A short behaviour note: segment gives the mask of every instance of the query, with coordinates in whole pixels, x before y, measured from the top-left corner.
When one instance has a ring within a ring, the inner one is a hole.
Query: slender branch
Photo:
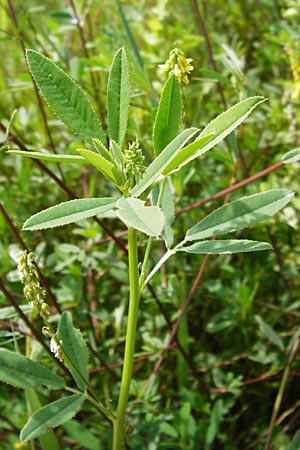
[[[284,165],[282,161],[280,161],[269,167],[259,172],[254,175],[243,180],[207,198],[199,201],[193,204],[181,209],[174,214],[179,215],[197,208],[205,204],[213,201],[239,189],[261,178],[278,169],[283,167]]]
[[[299,339],[296,339],[290,351],[290,352],[287,364],[285,368],[279,388],[275,401],[274,405],[271,419],[268,431],[266,444],[265,446],[265,450],[271,450],[271,443],[274,430],[276,425],[276,421],[283,399],[284,390],[285,390],[288,379],[290,372],[291,366],[296,354],[299,344]]]

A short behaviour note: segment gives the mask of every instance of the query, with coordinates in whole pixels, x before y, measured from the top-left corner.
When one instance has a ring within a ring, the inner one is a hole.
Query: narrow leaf
[[[156,181],[163,172],[165,168],[173,158],[180,150],[199,130],[195,128],[190,128],[183,131],[174,139],[168,145],[154,160],[148,167],[140,180],[137,184],[132,190],[131,194],[136,197],[140,196],[144,191]]]
[[[84,395],[80,394],[76,394],[71,396],[60,399],[43,407],[34,413],[29,419],[22,430],[20,436],[20,441],[25,442],[33,439],[44,433],[50,428],[56,427],[73,418],[79,411],[85,399]]]
[[[114,164],[113,164],[99,154],[89,150],[85,149],[77,149],[78,153],[82,156],[91,164],[99,170],[99,171],[118,186],[121,182],[121,178]]]
[[[210,419],[209,426],[208,426],[205,438],[205,448],[208,450],[212,449],[212,445],[215,440],[216,436],[217,436],[221,421],[226,411],[224,404],[223,399],[218,399],[214,404],[212,409],[210,413]]]
[[[209,240],[207,241],[203,241],[197,242],[189,246],[176,248],[177,251],[183,251],[188,253],[203,254],[227,254],[244,252],[259,251],[272,249],[272,247],[269,243],[256,241],[246,240]]]
[[[0,349],[0,381],[4,382],[13,386],[20,388],[34,388],[40,385],[46,386],[50,389],[59,389],[64,387],[65,383],[64,379],[58,376],[40,364],[21,355],[4,349]]]
[[[88,363],[88,352],[86,344],[80,331],[73,326],[71,313],[67,312],[64,312],[61,317],[58,328],[57,337],[61,343],[64,357],[64,361],[71,373],[79,388],[79,389],[83,390],[87,387],[82,378],[87,381],[89,380]],[[77,374],[81,374],[81,377]]]
[[[272,343],[278,347],[283,351],[284,350],[284,346],[283,342],[281,338],[270,325],[267,324],[259,315],[255,315],[255,319],[259,326],[261,331]]]
[[[99,153],[102,157],[106,159],[113,164],[115,163],[111,154],[108,150],[102,143],[99,139],[93,139],[94,148],[96,149],[97,153]]]
[[[283,155],[282,160],[283,163],[286,164],[297,162],[300,160],[300,147],[290,150],[290,151]]]
[[[42,160],[51,162],[60,163],[65,163],[63,162],[72,163],[79,163],[83,164],[85,162],[85,158],[81,156],[75,155],[63,155],[47,153],[37,152],[26,151],[16,150],[7,151],[7,153],[9,153],[34,159]]]
[[[117,198],[111,197],[113,198],[89,198],[77,199],[61,203],[61,204],[51,207],[36,214],[27,219],[23,226],[23,230],[35,230],[51,228],[76,222],[96,215],[103,218],[112,216],[112,210],[116,204]]]
[[[49,106],[62,122],[74,132],[91,143],[92,138],[99,138],[105,146],[106,139],[101,125],[93,108],[85,95],[79,87],[65,72],[49,59],[34,50],[26,49],[26,56],[29,68],[36,83]]]
[[[298,430],[294,436],[293,439],[288,448],[288,450],[300,450],[300,430]]]
[[[58,442],[54,433],[52,429],[49,429],[48,431],[39,437],[40,445],[42,450],[59,450]],[[36,390],[32,388],[27,388],[25,391],[26,396],[26,400],[28,407],[28,414],[31,415],[42,407],[41,403],[37,394]]]
[[[214,132],[217,137],[218,135],[218,140],[222,139],[233,131],[253,110],[257,106],[267,100],[263,97],[259,96],[253,96],[245,99],[238,103],[219,115],[208,124],[200,134],[200,137],[206,136]]]
[[[124,164],[124,154],[121,148],[118,144],[118,143],[113,140],[111,140],[110,143],[110,149],[114,162],[117,168],[120,172],[121,173],[123,172]]]
[[[245,228],[257,223],[270,217],[276,212],[285,206],[291,199],[294,194],[290,191],[283,189],[275,189],[256,194],[239,199],[229,203],[217,209],[207,216],[201,221],[190,229],[187,233],[186,240],[189,241],[199,240]]]
[[[163,173],[165,176],[173,171],[182,167],[193,159],[194,159],[194,155],[198,154],[199,149],[204,148],[208,142],[210,142],[214,134],[210,134],[210,135],[197,139],[193,142],[179,151],[178,154],[173,157],[170,162],[164,170]]]
[[[145,206],[143,201],[135,198],[122,198],[118,200],[117,205],[118,208],[117,213],[118,217],[125,223],[127,227],[132,227],[150,236],[156,236],[160,235],[164,226],[164,216],[161,210],[158,206]]]
[[[115,141],[121,146],[122,146],[126,132],[127,126],[129,103],[130,99],[129,84],[129,79],[125,48],[120,48],[115,55],[112,64],[109,76],[107,89],[108,105],[108,119],[109,137]]]
[[[174,239],[174,235],[172,227],[172,224],[175,218],[174,201],[172,193],[171,184],[170,179],[168,178],[165,185],[161,203],[161,208],[165,217],[165,225],[162,234],[164,240],[167,248],[169,248],[173,245]],[[157,204],[158,199],[159,195],[159,185],[156,185],[153,190],[152,194],[153,200],[153,204]]]
[[[178,132],[181,115],[181,97],[180,86],[177,78],[175,75],[171,75],[168,79],[163,89],[155,120],[153,132],[153,141],[154,151],[156,156],[168,145],[171,140],[173,140]]]
[[[266,100],[265,98],[258,96],[248,98],[240,102],[227,110],[218,116],[208,124],[200,134],[198,139],[186,148],[182,149],[182,155],[177,155],[180,161],[176,163],[180,169],[194,159],[202,155],[211,149],[232,132],[236,127],[242,123],[255,108]],[[209,137],[208,141],[203,141],[203,137]]]

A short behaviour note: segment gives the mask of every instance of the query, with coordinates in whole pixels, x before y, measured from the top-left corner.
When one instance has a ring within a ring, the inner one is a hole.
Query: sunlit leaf
[[[165,168],[173,158],[180,150],[199,130],[195,128],[190,128],[183,131],[174,139],[167,146],[154,160],[148,167],[140,180],[137,184],[132,190],[131,194],[136,197],[140,196],[144,191],[156,181],[163,172]]]
[[[202,155],[211,149],[227,136],[244,121],[255,108],[266,100],[265,98],[258,96],[248,98],[240,102],[219,115],[208,124],[202,131],[197,139],[185,148],[184,148],[179,152],[177,157],[171,163],[172,171],[177,166],[180,168],[187,164],[194,159]],[[170,173],[170,169],[168,166],[168,170]],[[204,140],[205,137],[209,139]]]
[[[164,216],[161,210],[158,206],[145,206],[144,202],[138,199],[134,198],[122,198],[118,200],[117,205],[118,208],[117,213],[118,217],[128,226],[126,227],[132,227],[150,236],[156,236],[160,235],[164,226],[165,220]]]
[[[109,137],[121,146],[122,146],[126,132],[127,126],[129,103],[130,99],[129,84],[129,79],[125,48],[120,48],[115,55],[112,64],[109,76],[107,90],[108,112],[108,117]]]
[[[101,155],[92,151],[85,149],[77,149],[78,153],[82,156],[91,164],[99,170],[99,171],[118,186],[121,182],[121,178],[119,173],[114,164],[113,164]]]
[[[170,179],[167,178],[161,202],[161,208],[165,217],[165,225],[162,234],[164,240],[168,249],[173,245],[174,239],[174,234],[172,226],[175,216],[174,205],[174,201],[171,188],[171,184]],[[159,185],[156,185],[152,192],[153,202],[155,204],[157,204],[159,193],[159,189],[160,191]]]
[[[83,164],[86,160],[82,156],[74,155],[63,155],[47,153],[37,152],[26,151],[16,150],[7,151],[7,153],[9,153],[34,159],[58,163],[78,163]]]
[[[87,98],[77,84],[59,67],[49,59],[41,54],[31,49],[26,49],[26,56],[29,68],[36,83],[49,106],[62,122],[74,132],[91,143],[92,138],[99,138],[105,146],[106,139],[101,125],[95,112]]]
[[[246,240],[213,240],[203,241],[197,242],[189,246],[177,247],[176,250],[185,252],[189,253],[202,254],[226,254],[257,251],[268,250],[272,249],[272,247],[269,243],[256,241]]]
[[[80,221],[80,220],[95,216],[104,218],[107,217],[111,217],[111,210],[115,207],[117,199],[115,196],[110,198],[87,198],[71,200],[49,208],[42,211],[34,215],[27,219],[23,226],[23,230],[36,230],[56,227]]]
[[[187,232],[186,239],[188,241],[198,240],[238,230],[255,224],[270,217],[276,212],[282,208],[292,199],[293,192],[283,189],[275,189],[256,194],[238,199],[223,206],[215,210],[194,226]]]
[[[181,115],[181,97],[180,86],[177,77],[174,75],[170,75],[164,87],[156,115],[153,131],[153,144],[156,157],[169,143],[175,137],[178,132]]]

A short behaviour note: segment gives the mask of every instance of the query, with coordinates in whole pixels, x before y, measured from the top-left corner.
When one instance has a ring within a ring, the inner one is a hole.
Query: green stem
[[[132,228],[129,228],[128,233],[128,254],[129,276],[129,284],[130,292],[128,318],[123,369],[121,383],[119,398],[116,415],[116,418],[113,422],[113,450],[121,450],[123,445],[124,437],[124,432],[125,418],[128,401],[130,384],[132,376],[135,344],[140,294],[139,287],[138,255],[137,248],[137,237],[136,230]]]

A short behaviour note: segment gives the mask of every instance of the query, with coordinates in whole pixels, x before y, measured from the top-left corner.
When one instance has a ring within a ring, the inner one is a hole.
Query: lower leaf
[[[31,440],[45,433],[50,428],[56,427],[73,418],[78,413],[86,397],[82,394],[76,394],[71,396],[60,399],[43,407],[34,413],[27,422],[21,432],[20,437],[20,441],[25,442]]]
[[[188,253],[201,254],[227,254],[245,252],[267,250],[273,249],[269,243],[256,241],[246,240],[210,240],[206,241],[197,242],[192,245],[185,247],[177,247],[175,251],[183,251]]]

